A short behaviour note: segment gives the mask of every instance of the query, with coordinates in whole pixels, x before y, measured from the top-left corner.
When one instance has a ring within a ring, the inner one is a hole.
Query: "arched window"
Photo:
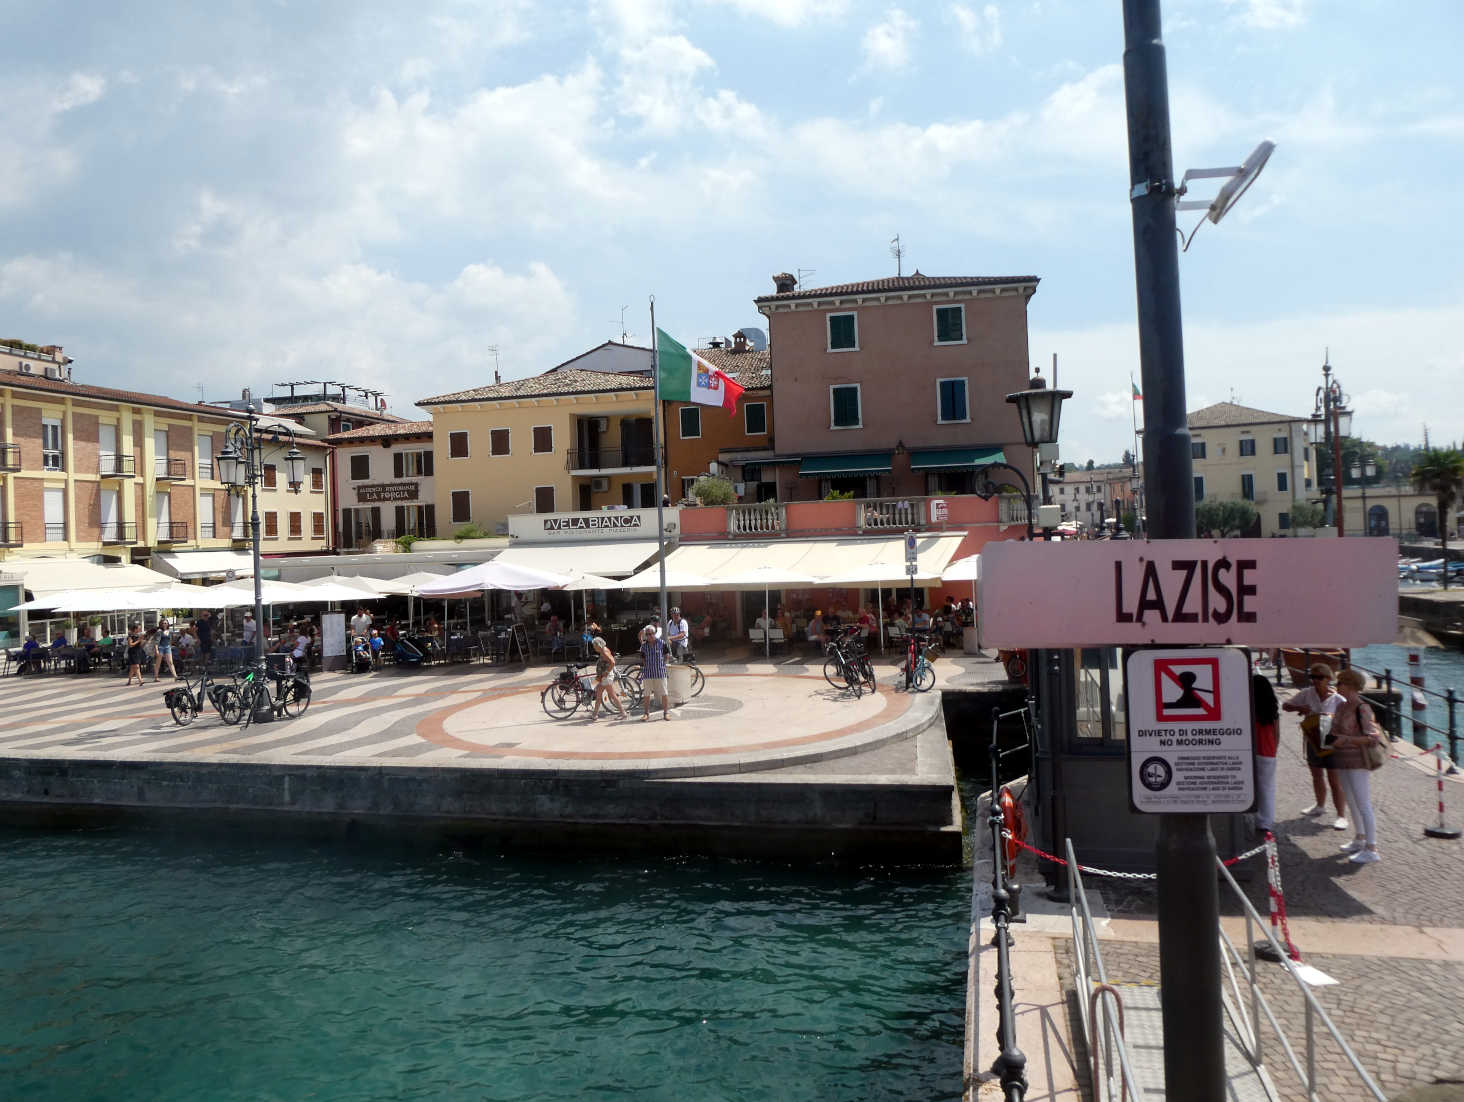
[[[1438,536],[1438,519],[1436,507],[1432,504],[1424,503],[1417,506],[1415,512],[1415,529],[1418,536],[1429,538],[1434,538]]]
[[[1372,536],[1387,536],[1389,532],[1389,514],[1385,505],[1373,505],[1368,508],[1367,525],[1368,534]]]

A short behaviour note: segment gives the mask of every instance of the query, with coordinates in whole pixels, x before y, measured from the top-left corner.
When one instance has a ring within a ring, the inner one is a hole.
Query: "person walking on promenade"
[[[641,701],[643,722],[649,721],[651,703],[654,695],[660,696],[664,720],[669,721],[669,700],[665,652],[662,642],[657,636],[655,626],[647,624],[641,631],[640,648],[642,659],[642,683],[643,689]]]
[[[1259,831],[1273,831],[1276,785],[1276,760],[1278,745],[1277,725],[1279,714],[1277,698],[1268,679],[1257,671],[1252,676],[1252,710],[1255,745],[1257,794],[1256,825]]]
[[[1312,684],[1282,705],[1282,709],[1303,714],[1302,731],[1305,740],[1314,793],[1314,804],[1301,813],[1309,818],[1321,815],[1326,811],[1327,790],[1330,786],[1338,817],[1331,823],[1332,829],[1343,830],[1348,828],[1346,800],[1341,780],[1330,761],[1332,753],[1323,751],[1320,732],[1321,722],[1311,717],[1333,716],[1342,703],[1342,697],[1331,688],[1333,670],[1325,663],[1317,662],[1310,667],[1308,677]]]
[[[212,662],[214,648],[213,633],[215,625],[209,610],[203,610],[194,623],[194,631],[197,637],[199,657],[205,665]]]
[[[126,643],[126,660],[128,667],[128,677],[126,685],[131,686],[134,675],[140,688],[143,684],[143,676],[141,670],[144,659],[145,640],[139,623],[132,623],[129,627]]]
[[[615,657],[602,635],[602,630],[599,624],[592,622],[586,626],[590,638],[590,648],[596,659],[595,686],[595,698],[591,713],[591,720],[597,719],[602,702],[608,712],[612,702],[621,719],[628,719],[628,714],[616,688],[614,679]]]
[[[242,642],[247,652],[252,656],[257,632],[257,625],[254,619],[252,611],[246,611],[243,618],[241,633]]]
[[[169,621],[161,620],[158,624],[154,638],[155,653],[154,664],[154,683],[159,682],[161,669],[165,661],[169,669],[171,679],[177,680],[177,673],[173,658],[172,636]]]
[[[669,611],[669,617],[666,629],[666,637],[676,661],[682,661],[685,657],[690,643],[690,625],[682,616],[679,607],[672,607]],[[662,665],[664,671],[664,661]]]
[[[1377,847],[1374,813],[1370,801],[1370,767],[1367,748],[1374,745],[1386,746],[1387,742],[1370,706],[1360,695],[1365,685],[1365,675],[1350,667],[1339,672],[1336,681],[1338,690],[1344,701],[1335,713],[1330,734],[1333,747],[1334,771],[1341,778],[1355,823],[1353,841],[1341,847],[1353,863],[1364,864],[1381,860]]]

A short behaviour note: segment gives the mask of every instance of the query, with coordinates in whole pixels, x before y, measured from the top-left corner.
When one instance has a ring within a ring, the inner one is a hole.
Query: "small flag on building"
[[[1138,401],[1142,400],[1142,395],[1139,389],[1131,378],[1132,398],[1134,401]]]
[[[664,400],[688,402],[702,405],[721,406],[735,417],[737,401],[746,389],[725,373],[683,346],[658,328],[656,332],[659,380],[658,397]]]

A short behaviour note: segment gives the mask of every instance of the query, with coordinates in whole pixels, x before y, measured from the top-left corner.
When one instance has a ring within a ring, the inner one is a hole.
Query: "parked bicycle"
[[[565,667],[541,693],[541,706],[550,717],[556,719],[568,718],[581,706],[594,707],[595,695],[595,677],[592,671],[594,664],[566,663]],[[617,687],[621,692],[628,710],[641,699],[641,686],[638,676],[633,681],[625,668],[618,662],[614,675]]]
[[[281,669],[272,669],[264,659],[255,659],[248,663],[236,678],[241,715],[240,725],[246,729],[260,711],[268,709],[277,717],[296,717],[304,713],[310,703],[311,691],[308,672],[296,668],[292,661],[287,660]]]
[[[203,710],[206,702],[212,705],[224,723],[232,725],[240,721],[240,704],[239,695],[234,685],[215,682],[208,670],[203,668],[196,683],[190,683],[186,678],[182,684],[164,692],[164,702],[168,705],[175,723],[181,726],[188,726]]]
[[[897,688],[907,688],[924,693],[934,687],[936,676],[930,660],[939,653],[939,647],[926,633],[917,631],[911,633],[907,644],[906,657],[898,671]]]
[[[872,663],[859,636],[858,627],[843,628],[826,646],[826,660],[822,671],[826,679],[834,688],[847,689],[858,699],[866,689],[872,693],[876,688],[875,677]]]
[[[624,667],[624,679],[627,684],[633,683],[633,688],[628,689],[638,703],[643,696],[642,677],[642,662],[637,658],[617,664],[617,671]],[[692,652],[687,651],[680,661],[691,667],[691,683],[690,696],[695,697],[701,694],[705,687],[706,679],[705,675],[700,669]]]

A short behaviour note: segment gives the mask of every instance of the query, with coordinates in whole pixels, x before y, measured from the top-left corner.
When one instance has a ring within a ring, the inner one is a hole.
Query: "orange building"
[[[753,348],[740,331],[728,346],[714,341],[712,347],[697,349],[696,354],[722,370],[746,389],[733,416],[718,408],[680,402],[664,402],[663,409],[668,493],[675,502],[689,497],[696,478],[709,472],[714,461],[733,483],[741,486],[740,499],[751,503],[775,498],[776,482],[773,468],[759,461],[774,458],[771,360],[769,350]]]

